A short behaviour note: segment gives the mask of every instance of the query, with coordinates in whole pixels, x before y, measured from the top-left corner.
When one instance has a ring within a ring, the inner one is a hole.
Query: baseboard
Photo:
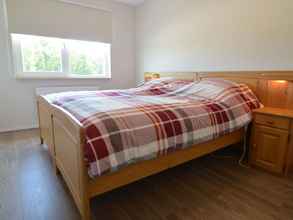
[[[14,132],[19,131],[29,130],[33,129],[37,129],[40,127],[37,125],[30,127],[23,127],[9,128],[5,129],[4,127],[4,129],[0,129],[0,133]]]

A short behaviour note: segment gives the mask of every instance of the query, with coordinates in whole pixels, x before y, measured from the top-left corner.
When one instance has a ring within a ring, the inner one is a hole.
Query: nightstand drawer
[[[267,115],[263,114],[256,114],[255,117],[255,121],[256,123],[268,126],[277,128],[284,129],[288,130],[290,125],[290,123],[289,119],[276,116]]]

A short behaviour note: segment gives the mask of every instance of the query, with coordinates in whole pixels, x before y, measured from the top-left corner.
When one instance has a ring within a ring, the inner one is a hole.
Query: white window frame
[[[82,75],[74,74],[70,73],[69,66],[69,52],[66,48],[66,46],[62,49],[61,54],[61,72],[27,72],[23,71],[23,60],[20,40],[18,38],[14,38],[11,33],[10,37],[12,46],[13,58],[14,69],[15,73],[15,77],[18,79],[111,79],[111,44],[110,46],[110,50],[109,54],[105,54],[106,57],[105,60],[109,59],[108,60],[109,64],[108,66],[104,65],[105,66],[103,67],[108,68],[108,72],[105,68],[104,74],[94,74]],[[62,40],[67,40],[65,39],[59,39]]]

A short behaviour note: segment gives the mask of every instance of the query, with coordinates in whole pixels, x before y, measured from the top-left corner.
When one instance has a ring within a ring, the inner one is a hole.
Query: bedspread
[[[200,143],[212,140],[241,128],[249,123],[252,118],[251,111],[261,106],[260,102],[249,88],[245,85],[219,79],[209,79],[197,82],[169,79],[162,79],[149,82],[137,88],[124,90],[69,92],[47,95],[47,99],[66,110],[82,123],[86,135],[85,156],[88,166],[88,173],[92,178],[106,173],[115,171],[124,166],[137,161],[150,159]]]

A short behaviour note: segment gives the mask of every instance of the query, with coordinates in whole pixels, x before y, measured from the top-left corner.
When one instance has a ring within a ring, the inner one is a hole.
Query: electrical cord
[[[247,142],[248,126],[250,125],[246,125],[244,128],[244,136],[242,141],[243,147],[243,151],[241,156],[239,160],[238,161],[239,166],[246,168],[250,168],[250,166],[246,165],[244,162],[245,158],[247,154]],[[217,155],[214,153],[212,153],[211,156],[215,158],[225,159],[236,158],[233,156],[228,156],[230,155],[225,156],[221,155]]]
[[[243,146],[243,152],[238,162],[238,164],[242,167],[246,168],[250,168],[249,166],[243,163],[244,159],[245,159],[247,152],[247,136],[248,130],[248,126],[247,124],[244,128]]]

